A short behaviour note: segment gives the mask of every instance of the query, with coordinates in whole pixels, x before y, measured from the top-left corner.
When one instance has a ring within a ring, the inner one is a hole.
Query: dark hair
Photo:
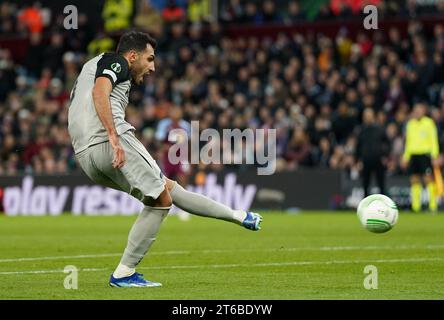
[[[140,52],[146,49],[147,44],[151,45],[153,49],[156,49],[157,43],[155,39],[148,34],[143,32],[134,31],[130,31],[122,35],[119,41],[116,52],[119,54],[123,54],[131,50],[134,50]]]

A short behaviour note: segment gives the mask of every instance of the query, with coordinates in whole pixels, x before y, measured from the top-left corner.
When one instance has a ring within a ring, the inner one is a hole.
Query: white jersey
[[[71,93],[71,100],[69,108],[68,121],[68,129],[72,142],[74,150],[76,154],[95,144],[103,142],[108,140],[108,135],[102,123],[97,114],[92,97],[92,91],[97,77],[107,77],[112,83],[113,89],[110,95],[110,99],[111,109],[116,130],[118,135],[135,128],[125,121],[125,110],[128,104],[131,81],[130,73],[128,63],[124,57],[116,53],[102,53],[85,63],[76,81]]]

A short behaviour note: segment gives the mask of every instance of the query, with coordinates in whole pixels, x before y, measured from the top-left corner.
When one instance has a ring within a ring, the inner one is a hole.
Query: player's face
[[[137,57],[131,67],[131,72],[133,80],[136,84],[141,84],[145,75],[148,75],[155,71],[155,65],[154,61],[155,59],[154,50],[151,45],[147,45],[147,49],[137,54]]]
[[[426,113],[426,109],[425,105],[421,104],[417,104],[414,108],[413,112],[413,116],[418,119],[419,119],[425,115]]]

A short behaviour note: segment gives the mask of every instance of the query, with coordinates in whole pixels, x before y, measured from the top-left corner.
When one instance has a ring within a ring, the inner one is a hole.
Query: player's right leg
[[[410,191],[411,199],[411,207],[414,212],[419,212],[421,209],[421,200],[422,186],[420,178],[420,176],[416,174],[410,175],[411,193]]]
[[[183,210],[196,215],[220,219],[232,222],[241,225],[250,230],[256,231],[260,229],[260,224],[262,221],[262,216],[256,213],[242,210],[234,210],[222,204],[200,194],[188,191],[181,186],[176,182],[167,178],[166,179],[166,184],[168,189],[169,189],[173,204]]]

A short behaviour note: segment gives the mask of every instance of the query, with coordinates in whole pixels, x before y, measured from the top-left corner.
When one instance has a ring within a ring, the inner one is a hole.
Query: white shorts
[[[112,166],[113,154],[113,149],[108,141],[90,146],[85,150],[76,155],[78,161],[81,167],[88,177],[98,184],[128,193],[145,203],[146,197],[156,199],[165,190],[165,179],[159,167],[156,162],[151,156],[141,142],[135,136],[131,130],[120,135],[119,138],[121,145],[125,153],[125,163],[121,168],[117,169]]]

